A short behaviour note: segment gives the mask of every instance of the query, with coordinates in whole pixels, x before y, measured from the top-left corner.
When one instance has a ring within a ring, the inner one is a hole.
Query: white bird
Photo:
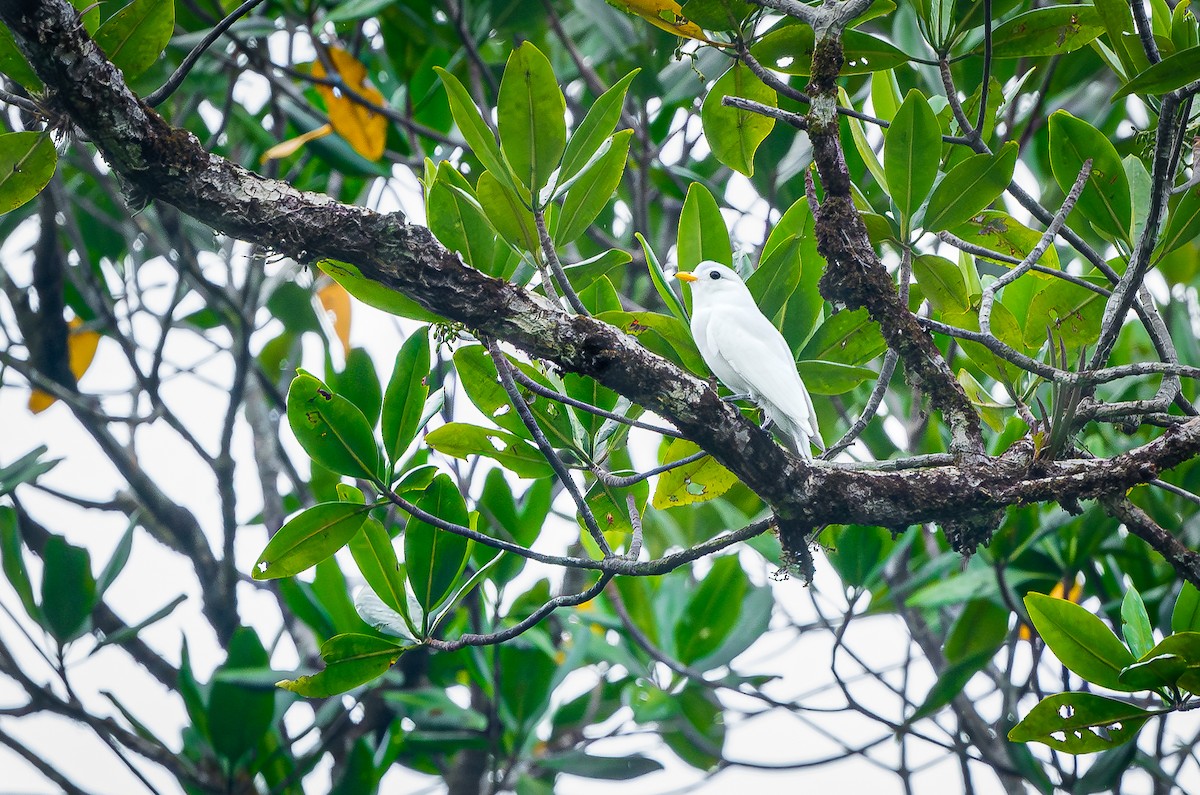
[[[788,447],[801,458],[811,458],[810,443],[824,450],[810,396],[799,376],[791,349],[781,334],[755,303],[752,295],[741,279],[731,268],[712,261],[704,261],[692,272],[677,272],[675,278],[691,284],[693,303],[691,330],[701,356],[721,382],[738,395],[753,400],[788,443]]]

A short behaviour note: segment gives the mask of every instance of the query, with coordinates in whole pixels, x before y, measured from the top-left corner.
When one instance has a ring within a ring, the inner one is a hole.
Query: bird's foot
[[[725,396],[720,399],[724,402],[731,403],[746,400],[752,400],[752,395],[748,393],[743,394],[737,394]]]

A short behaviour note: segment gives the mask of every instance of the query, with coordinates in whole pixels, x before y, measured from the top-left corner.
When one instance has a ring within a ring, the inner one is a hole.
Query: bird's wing
[[[800,430],[810,437],[815,436],[813,413],[807,392],[799,377],[790,348],[777,329],[756,310],[752,312],[724,311],[719,318],[714,316],[708,326],[707,335],[709,346],[746,385],[756,398],[788,416]]]

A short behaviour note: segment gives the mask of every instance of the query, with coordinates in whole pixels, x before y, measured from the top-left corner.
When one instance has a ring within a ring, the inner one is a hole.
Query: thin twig
[[[240,18],[264,0],[246,0],[242,4],[233,10],[214,27],[188,54],[172,75],[156,90],[143,99],[148,106],[156,107],[166,100],[182,83],[204,52]]]
[[[587,529],[605,557],[610,557],[613,553],[591,509],[566,465],[561,459],[542,431],[515,383],[512,374],[512,366],[494,339],[486,339],[486,346],[496,366],[501,382],[511,402],[532,436],[539,449],[548,461],[555,473],[574,501]]]

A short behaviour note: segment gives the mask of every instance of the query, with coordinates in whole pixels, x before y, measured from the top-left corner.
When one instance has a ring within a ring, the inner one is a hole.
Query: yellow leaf
[[[358,99],[346,95],[341,91],[330,86],[317,84],[316,88],[325,100],[331,125],[358,153],[369,160],[378,160],[384,154],[387,132],[387,118],[364,106]],[[375,105],[381,106],[385,103],[382,93],[366,83],[368,70],[354,56],[342,49],[328,48],[328,57],[341,79],[355,94]],[[328,74],[323,63],[319,60],[313,63],[312,70],[313,77],[324,78]]]
[[[31,413],[37,414],[43,411],[54,403],[57,399],[48,393],[36,388],[31,393],[28,404],[28,407]]]
[[[720,42],[715,42],[705,36],[701,28],[683,16],[680,4],[674,0],[607,0],[611,5],[641,17],[657,27],[682,38],[689,38],[720,46],[729,46]]]
[[[336,334],[346,352],[350,352],[351,306],[349,293],[338,282],[332,282],[318,290],[318,299],[326,313],[332,316],[332,323]]]
[[[68,366],[77,381],[85,374],[94,359],[100,336],[96,331],[80,330],[83,324],[79,318],[73,318],[68,324],[71,330],[67,338],[68,352]],[[31,413],[37,414],[52,405],[58,399],[40,389],[34,389],[30,396],[28,406]]]
[[[710,456],[705,456],[693,462],[670,470],[659,476],[651,504],[654,508],[659,510],[711,500],[727,492],[737,481],[737,477],[718,463]],[[676,438],[668,447],[663,463],[677,461],[699,452],[700,448],[692,442]]]
[[[329,134],[334,131],[332,125],[327,124],[320,127],[271,147],[262,156],[260,162],[265,163],[271,160],[284,158],[291,155],[306,143]]]

